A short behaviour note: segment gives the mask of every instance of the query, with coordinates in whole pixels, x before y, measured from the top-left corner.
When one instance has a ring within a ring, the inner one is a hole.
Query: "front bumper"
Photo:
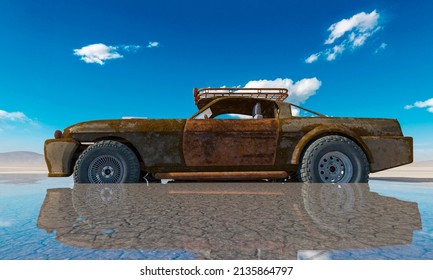
[[[80,145],[80,143],[73,139],[67,138],[63,138],[61,139],[50,139],[45,141],[44,148],[45,160],[49,171],[48,176],[51,177],[65,177],[70,176],[73,172],[73,157],[77,149]]]
[[[362,137],[362,139],[368,148],[370,157],[370,171],[375,172],[399,166],[411,163],[413,162],[413,137],[398,137]]]

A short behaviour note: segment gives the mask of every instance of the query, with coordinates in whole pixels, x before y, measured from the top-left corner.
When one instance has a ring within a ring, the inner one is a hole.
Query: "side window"
[[[207,119],[212,117],[212,112],[211,108],[208,108],[202,112],[195,117],[194,119]]]
[[[246,106],[240,107],[226,106],[228,107],[218,108],[214,114],[212,118],[217,119],[255,119],[274,118],[275,116],[276,107],[274,103],[267,102],[265,101],[261,101],[251,100]]]
[[[274,118],[278,115],[276,103],[261,99],[234,98],[221,99],[213,101],[208,108],[205,109],[200,113],[195,116],[194,119],[231,119],[235,120],[250,119],[265,119]]]
[[[317,117],[321,115],[316,112],[300,107],[291,105],[291,110],[293,118],[294,117]]]

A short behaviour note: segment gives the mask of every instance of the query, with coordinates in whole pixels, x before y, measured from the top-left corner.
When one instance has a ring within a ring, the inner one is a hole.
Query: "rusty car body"
[[[194,99],[199,111],[188,119],[135,119],[103,120],[78,123],[55,133],[55,138],[46,140],[44,150],[50,177],[73,176],[76,183],[132,183],[150,179],[200,180],[294,180],[306,182],[344,183],[349,182],[368,182],[368,174],[413,162],[413,141],[411,137],[405,137],[397,120],[380,118],[351,118],[329,117],[284,101],[288,94],[287,88],[204,88],[194,90]],[[296,109],[315,116],[309,117],[294,114]]]

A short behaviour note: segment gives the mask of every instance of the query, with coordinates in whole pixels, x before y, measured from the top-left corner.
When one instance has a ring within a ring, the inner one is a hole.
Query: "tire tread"
[[[368,171],[363,173],[360,182],[368,182],[369,178],[369,163],[367,158],[361,148],[353,141],[343,136],[337,135],[328,135],[320,138],[311,143],[304,152],[301,156],[301,159],[297,171],[297,178],[299,182],[313,183],[313,179],[311,175],[312,161],[319,151],[322,146],[328,143],[343,142],[344,145],[348,145],[359,153],[361,162],[361,169]]]
[[[97,149],[106,148],[113,148],[120,151],[125,157],[128,162],[132,161],[135,163],[128,166],[127,177],[124,183],[131,183],[138,182],[140,171],[140,165],[138,161],[137,157],[133,151],[126,145],[122,143],[116,141],[110,140],[104,140],[95,143],[87,148],[81,153],[76,162],[74,167],[73,178],[75,183],[82,183],[80,177],[80,167],[82,163],[86,158],[88,154]],[[136,177],[138,177],[136,181]]]

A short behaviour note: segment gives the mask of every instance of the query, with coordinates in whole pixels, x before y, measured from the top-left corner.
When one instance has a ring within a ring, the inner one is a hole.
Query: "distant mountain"
[[[0,167],[44,167],[45,165],[44,155],[38,153],[25,151],[18,151],[16,152],[12,152],[0,153]]]

